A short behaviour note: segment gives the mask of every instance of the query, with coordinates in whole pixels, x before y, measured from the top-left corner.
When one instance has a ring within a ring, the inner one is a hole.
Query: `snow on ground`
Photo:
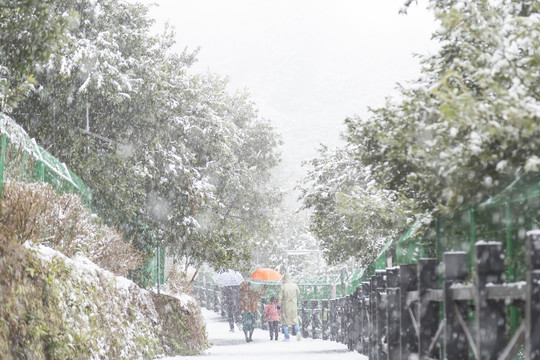
[[[330,360],[338,358],[342,360],[365,360],[369,358],[356,352],[349,351],[345,345],[330,341],[307,339],[297,340],[293,336],[289,342],[282,341],[284,335],[280,333],[278,341],[270,341],[268,330],[255,329],[253,336],[253,342],[249,343],[245,342],[243,333],[237,329],[234,333],[229,332],[228,321],[217,314],[202,307],[202,312],[206,322],[209,339],[214,346],[198,357],[206,359],[221,360],[235,359],[240,360],[272,360],[281,359],[286,360],[290,359],[299,360]],[[175,357],[162,358],[159,360],[175,360],[188,359],[193,360],[194,356],[177,356]]]

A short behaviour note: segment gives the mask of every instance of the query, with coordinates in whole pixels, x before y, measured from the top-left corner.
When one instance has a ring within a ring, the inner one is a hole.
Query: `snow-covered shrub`
[[[207,342],[206,331],[203,325],[201,310],[200,306],[192,296],[193,289],[190,280],[178,264],[173,264],[170,269],[166,282],[163,287],[164,292],[168,295],[155,296],[154,301],[158,312],[162,320],[162,330],[161,335],[162,345],[167,354],[171,355],[179,352],[184,353],[193,353],[207,346]]]
[[[159,315],[161,329],[160,336],[161,347],[166,355],[187,354],[196,354],[208,347],[208,340],[206,336],[206,332],[202,318],[200,307],[192,297],[186,294],[178,296],[159,295],[152,293],[153,298],[156,309]]]
[[[178,299],[174,297],[153,294],[139,287],[128,279],[116,276],[109,271],[103,270],[79,253],[71,259],[51,248],[26,242],[23,247],[15,237],[2,232],[0,236],[4,240],[0,245],[0,295],[0,352],[2,360],[21,359],[98,359],[102,360],[133,359],[153,359],[160,354],[181,355],[195,354],[206,348],[207,341],[198,305],[187,297]]]
[[[20,243],[27,241],[43,244],[53,248],[71,258],[75,253],[81,252],[101,267],[121,276],[126,276],[129,270],[136,269],[142,265],[142,256],[130,243],[123,241],[122,235],[113,229],[107,226],[95,215],[85,208],[77,194],[63,193],[58,193],[48,184],[7,181],[4,185],[1,209],[0,223],[4,229],[18,239]]]
[[[138,258],[117,233],[103,225],[82,206],[75,195],[58,194],[48,185],[8,182],[4,184],[3,198],[0,207],[0,305],[0,359],[152,359],[161,354],[195,354],[206,348],[207,341],[199,306],[188,295],[172,297],[150,293],[129,280],[102,269],[87,257],[93,257],[116,273],[127,272],[129,261],[136,262]]]

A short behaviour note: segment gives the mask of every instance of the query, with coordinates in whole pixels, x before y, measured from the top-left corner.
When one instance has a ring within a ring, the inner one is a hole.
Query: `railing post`
[[[312,312],[311,321],[312,337],[313,339],[317,339],[319,338],[318,331],[319,326],[320,328],[319,313],[319,308],[318,310],[319,305],[319,301],[317,300],[312,300],[311,302]]]
[[[336,339],[335,337],[336,342],[341,342],[341,337],[342,331],[341,327],[342,321],[342,298],[338,298],[337,300],[336,298],[336,312],[337,316],[335,333]]]
[[[207,307],[206,306],[206,281],[204,275],[205,274],[201,274],[201,280],[202,278],[201,285],[201,291],[200,289],[201,295],[201,306]]]
[[[362,310],[361,303],[362,289],[361,285],[358,285],[355,290],[353,295],[352,310],[354,321],[352,332],[353,350],[357,351],[357,352],[361,353],[362,343],[361,333],[362,321]]]
[[[388,359],[393,360],[397,360],[401,359],[400,338],[400,329],[399,325],[400,321],[400,300],[399,277],[399,268],[388,268],[386,272],[387,276],[387,299],[386,303],[387,309],[387,329]]]
[[[338,317],[337,305],[338,299],[334,298],[330,300],[330,340],[335,341],[337,341],[338,323],[341,320]]]
[[[437,259],[420,259],[418,263],[419,293],[419,307],[418,311],[419,319],[418,325],[419,329],[419,356],[421,359],[425,357],[434,358],[439,358],[438,351],[429,352],[429,348],[432,340],[436,333],[438,328],[439,318],[439,303],[435,301],[431,301],[428,296],[428,289],[438,289],[438,279],[439,275]],[[436,346],[434,350],[438,348]]]
[[[6,157],[7,141],[7,137],[6,133],[1,135],[0,160],[0,198],[2,198],[4,179],[4,173]]]
[[[328,340],[329,338],[329,320],[329,300],[327,299],[323,299],[322,302],[322,310],[321,319],[322,327],[321,325],[322,330],[321,331],[322,339],[324,340]]]
[[[527,262],[528,266],[527,277],[527,286],[525,317],[525,358],[537,360],[540,359],[540,333],[540,301],[538,300],[540,297],[540,230],[536,230],[527,232]]]
[[[342,297],[342,315],[341,330],[342,328],[341,337],[341,342],[346,345],[348,345],[348,327],[349,319],[348,315],[349,295],[346,295]]]
[[[362,345],[362,349],[361,353],[365,355],[369,355],[369,344],[371,323],[371,319],[369,313],[369,305],[370,287],[370,283],[366,281],[367,282],[362,282],[362,304],[361,302],[362,310],[362,326],[361,331]]]
[[[400,325],[401,329],[401,357],[403,360],[408,359],[411,354],[418,353],[418,337],[411,316],[411,312],[416,319],[418,318],[417,311],[417,306],[415,306],[410,309],[407,303],[407,295],[409,291],[414,291],[418,290],[417,264],[408,264],[406,265],[401,265],[400,268],[399,284],[401,297]]]
[[[302,320],[301,333],[304,338],[307,338],[308,336],[309,317],[308,314],[308,301],[306,300],[302,300],[301,317]]]
[[[220,312],[222,317],[226,317],[227,316],[226,309],[227,304],[226,303],[227,295],[226,297],[226,292],[231,291],[225,286],[223,286],[220,291]]]
[[[202,306],[203,300],[202,283],[199,281],[197,281],[195,286],[197,295],[199,302]]]
[[[374,274],[370,279],[370,297],[369,310],[371,322],[369,338],[369,356],[368,354],[369,359],[376,359],[378,353],[377,340],[377,330],[376,332],[377,327],[376,314],[377,307],[376,286],[376,278]]]
[[[346,342],[347,346],[350,351],[354,350],[354,335],[355,313],[353,310],[354,296],[355,295],[351,294],[346,297]]]
[[[218,297],[219,287],[216,283],[213,287],[213,308],[214,312],[218,313],[219,311],[219,301]]]
[[[342,337],[342,343],[346,345],[349,351],[350,349],[351,351],[349,337],[350,315],[350,295],[345,295],[343,298],[343,313],[342,330],[343,328]]]
[[[338,311],[340,315],[339,316],[340,320],[339,324],[338,341],[339,342],[343,344],[346,344],[345,338],[346,334],[346,325],[347,321],[346,314],[346,297],[341,297],[338,302],[339,306]]]
[[[465,332],[461,325],[456,311],[458,311],[462,319],[467,319],[467,301],[459,301],[453,300],[450,290],[454,285],[463,283],[467,276],[467,258],[468,256],[466,252],[448,252],[443,254],[444,276],[444,300],[443,304],[444,308],[445,328],[444,342],[445,358],[449,359],[464,360],[468,360],[468,344]]]
[[[344,342],[347,346],[349,350],[353,350],[352,343],[352,327],[354,320],[353,316],[352,307],[353,296],[354,295],[350,294],[345,297],[345,337]]]
[[[261,329],[263,330],[267,330],[267,322],[264,313],[264,309],[267,303],[267,298],[265,297],[261,297],[261,317],[260,315],[261,321]]]
[[[505,307],[504,300],[489,300],[487,296],[487,290],[486,286],[488,283],[499,284],[503,283],[504,265],[504,255],[501,243],[488,242],[490,243],[480,242],[475,245],[476,285],[477,294],[476,301],[476,313],[478,330],[476,336],[476,341],[478,353],[480,359],[488,359],[497,358],[504,349],[506,343],[505,328],[506,324],[505,317]]]
[[[382,298],[386,291],[386,279],[385,281],[386,271],[384,270],[376,270],[376,290],[377,304],[376,313],[377,325],[376,330],[377,338],[377,360],[386,359],[387,357],[383,341],[386,336],[386,305]]]
[[[360,283],[357,288],[357,303],[356,307],[357,315],[357,332],[356,336],[357,340],[356,345],[356,350],[361,354],[363,354],[363,316],[364,318],[363,311],[364,313],[363,304],[363,287]]]
[[[211,289],[207,286],[209,286],[208,283],[205,283],[205,306],[209,311],[211,308]]]

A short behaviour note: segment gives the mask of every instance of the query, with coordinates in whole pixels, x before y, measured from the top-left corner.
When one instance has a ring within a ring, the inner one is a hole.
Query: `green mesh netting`
[[[27,182],[45,182],[51,184],[57,191],[78,193],[85,204],[90,205],[92,196],[90,189],[85,185],[81,179],[68,169],[66,165],[57,159],[36,143],[36,140],[30,138],[23,128],[6,115],[0,113],[0,132],[2,136],[2,143],[0,169],[0,180],[7,178]]]
[[[525,274],[524,249],[526,231],[540,227],[540,173],[529,173],[510,182],[506,187],[479,204],[469,204],[453,214],[441,216],[429,227],[424,226],[431,221],[427,216],[416,221],[400,238],[388,241],[375,260],[365,268],[357,271],[352,278],[349,287],[349,293],[362,281],[369,279],[377,269],[384,269],[387,263],[391,261],[392,265],[413,264],[423,257],[435,257],[441,260],[444,252],[451,251],[466,251],[469,255],[469,273],[472,274],[474,250],[474,244],[478,241],[498,241],[504,245],[507,274],[507,281],[511,282],[515,281],[524,280]]]

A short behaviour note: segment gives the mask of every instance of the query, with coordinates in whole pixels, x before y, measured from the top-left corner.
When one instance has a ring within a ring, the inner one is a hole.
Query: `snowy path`
[[[283,337],[281,333],[279,341],[270,341],[268,332],[257,328],[253,335],[253,342],[245,343],[243,332],[237,331],[233,333],[229,332],[229,328],[226,319],[217,314],[202,307],[203,314],[206,320],[209,338],[213,346],[202,355],[196,357],[192,356],[180,356],[163,358],[159,360],[193,360],[197,358],[219,360],[231,359],[244,360],[274,360],[278,359],[285,360],[291,359],[298,360],[330,360],[338,358],[342,360],[366,360],[366,357],[356,352],[349,352],[345,345],[330,341],[303,339],[297,342],[294,337],[288,342],[282,342]]]

